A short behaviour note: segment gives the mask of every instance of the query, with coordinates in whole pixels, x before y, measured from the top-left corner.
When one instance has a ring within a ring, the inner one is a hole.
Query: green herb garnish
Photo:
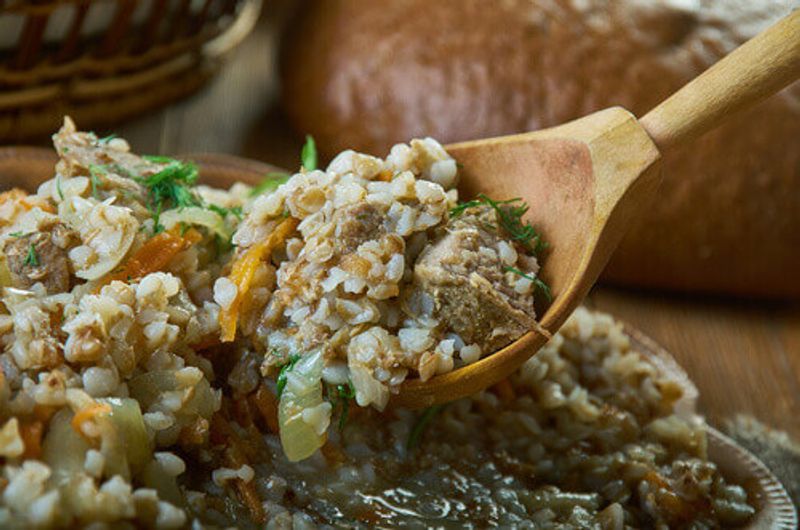
[[[10,236],[15,238],[19,238],[23,236],[25,234],[21,231],[15,231],[17,232],[13,232],[9,233]]]
[[[65,197],[64,196],[61,185],[61,175],[57,173],[56,178],[56,185],[57,191],[61,200],[63,201]]]
[[[234,206],[229,208],[213,204],[209,204],[205,207],[211,211],[220,215],[223,219],[228,215],[232,215],[240,220],[243,218],[243,211],[241,206]]]
[[[312,171],[317,169],[318,157],[315,142],[311,135],[306,135],[306,141],[301,152],[301,163],[303,168],[307,171]]]
[[[434,418],[444,407],[444,405],[434,405],[425,410],[419,417],[413,427],[409,435],[406,445],[407,450],[412,450],[418,446],[427,427]]]
[[[25,266],[26,265],[35,267],[39,266],[39,258],[34,245],[30,242],[28,253],[24,261]]]
[[[450,209],[450,217],[455,218],[463,214],[465,210],[481,205],[484,202],[480,200],[472,200],[465,202],[459,203],[454,207]]]
[[[347,421],[349,413],[350,401],[355,398],[356,393],[352,382],[348,380],[347,384],[341,384],[328,388],[328,397],[335,409],[339,401],[342,405],[338,423],[339,432],[343,430]]]
[[[301,356],[297,354],[294,354],[289,356],[288,362],[281,366],[279,374],[276,383],[277,395],[279,399],[287,383],[287,377],[288,373],[292,370],[298,361],[300,360]]]
[[[496,201],[481,193],[477,199],[458,204],[450,210],[450,218],[456,218],[464,213],[468,209],[483,205],[489,206],[495,210],[501,226],[508,233],[512,240],[520,245],[530,255],[536,256],[548,247],[536,230],[530,223],[524,222],[522,218],[530,207],[519,198],[515,198],[502,201]],[[531,280],[534,284],[543,294],[548,301],[552,300],[551,290],[539,277],[531,276],[513,267],[504,267],[504,271],[511,272]],[[493,226],[486,225],[486,229],[494,230]]]
[[[198,176],[198,169],[196,165],[190,162],[184,162],[167,157],[153,156],[146,156],[145,159],[151,162],[166,165],[160,171],[147,177],[134,177],[134,179],[148,189],[149,205],[154,223],[154,233],[162,232],[163,228],[159,222],[161,212],[168,206],[179,208],[191,206],[202,206],[202,201],[190,188],[196,183]]]
[[[118,137],[116,134],[113,133],[105,137],[99,139],[98,142],[99,145],[105,145],[107,144],[112,140]]]
[[[239,220],[242,220],[244,216],[243,210],[242,206],[238,205],[233,207],[228,208],[228,212]]]
[[[217,233],[214,233],[214,244],[215,258],[223,255],[233,248],[232,235],[228,238],[224,238]]]
[[[493,208],[496,212],[501,225],[510,236],[512,240],[518,243],[531,255],[536,255],[545,249],[547,245],[532,225],[521,220],[530,207],[520,198],[515,198],[502,201],[496,201],[483,194],[479,194],[478,199],[459,204],[450,210],[450,217],[457,217],[470,208],[484,204]]]
[[[552,295],[549,287],[540,279],[538,277],[529,275],[513,267],[507,266],[502,268],[506,272],[511,272],[529,280],[533,283],[535,287],[539,289],[544,295],[548,302],[552,301]]]
[[[92,192],[93,197],[99,198],[98,189],[102,184],[100,177],[102,175],[107,175],[107,170],[103,166],[92,164],[89,167]]]
[[[282,172],[271,172],[273,173],[268,173],[262,181],[251,189],[250,193],[250,197],[255,197],[267,192],[273,192],[282,184],[288,181],[291,176],[290,174]]]
[[[168,164],[177,160],[167,156],[153,155],[142,155],[143,159],[153,163],[160,164]]]

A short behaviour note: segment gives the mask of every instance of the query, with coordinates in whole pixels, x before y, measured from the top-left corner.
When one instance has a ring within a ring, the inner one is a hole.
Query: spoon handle
[[[782,89],[800,76],[800,8],[796,10],[739,47],[646,114],[640,121],[642,125],[662,152],[672,146],[692,139],[715,127],[727,117],[758,102]]]

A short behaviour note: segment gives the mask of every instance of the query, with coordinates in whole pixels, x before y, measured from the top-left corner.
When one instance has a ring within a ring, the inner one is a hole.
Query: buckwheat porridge
[[[13,189],[0,196],[1,293],[0,323],[0,528],[486,528],[710,528],[743,525],[755,511],[745,489],[727,482],[707,458],[703,422],[676,412],[682,388],[632,348],[620,325],[608,316],[580,308],[547,346],[506,381],[475,396],[419,412],[386,406],[405,378],[428,379],[490,355],[537,325],[533,303],[551,296],[538,274],[543,241],[527,221],[524,202],[484,197],[458,202],[458,165],[434,139],[395,145],[385,160],[348,151],[335,158],[325,170],[318,170],[312,141],[304,149],[300,173],[270,176],[255,189],[239,183],[224,191],[198,185],[195,165],[165,157],[136,156],[123,139],[78,132],[69,119],[53,140],[60,158],[53,177],[32,194]]]

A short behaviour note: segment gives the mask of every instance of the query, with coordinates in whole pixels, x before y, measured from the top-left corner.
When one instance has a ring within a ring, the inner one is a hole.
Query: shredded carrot
[[[201,351],[209,349],[220,344],[219,336],[215,335],[208,335],[203,337],[196,343],[189,345],[196,351]]]
[[[30,197],[26,191],[18,188],[13,188],[13,189],[0,193],[0,205],[9,202],[14,202],[27,211],[31,211],[35,206],[48,213],[55,213],[56,211],[55,207],[46,200],[35,197]]]
[[[58,409],[58,407],[50,405],[46,405],[36,404],[33,411],[35,417],[42,422],[47,423],[52,416],[53,416]]]
[[[127,281],[138,279],[148,274],[163,270],[178,253],[203,239],[201,235],[196,229],[189,229],[182,236],[175,231],[159,233],[143,244],[128,260],[122,270],[108,276],[105,283],[109,283],[116,280]]]
[[[53,214],[56,213],[55,207],[46,201],[38,200],[31,201],[26,198],[22,198],[19,202],[22,207],[27,211],[29,211],[35,207],[39,207],[42,211]]]
[[[512,384],[508,379],[504,379],[499,382],[492,387],[494,391],[500,399],[502,403],[507,404],[511,402],[515,399],[516,395]]]
[[[278,402],[274,394],[262,382],[258,389],[251,397],[254,403],[264,420],[269,430],[274,433],[278,432],[279,425],[278,416]]]
[[[24,452],[22,456],[23,459],[38,459],[41,454],[41,444],[44,428],[44,424],[40,421],[35,421],[31,422],[24,422],[20,424],[20,435],[24,444]]]
[[[256,270],[263,260],[269,257],[273,250],[283,243],[296,228],[299,221],[291,217],[287,217],[272,231],[266,239],[252,246],[234,262],[228,279],[237,286],[237,294],[229,307],[220,311],[219,321],[222,333],[221,338],[222,342],[231,342],[235,338],[239,312],[243,297],[250,289]]]
[[[646,473],[643,478],[646,481],[660,488],[669,489],[669,483],[660,475],[656,472],[651,470]]]
[[[93,421],[97,416],[110,413],[111,409],[110,405],[103,403],[99,403],[84,408],[78,411],[74,416],[71,421],[72,428],[79,434],[88,441],[95,441],[87,437],[82,428],[83,424],[88,421]]]
[[[13,189],[0,193],[0,204],[3,204],[7,202],[13,202],[20,201],[29,195],[24,190],[17,188],[13,188]]]

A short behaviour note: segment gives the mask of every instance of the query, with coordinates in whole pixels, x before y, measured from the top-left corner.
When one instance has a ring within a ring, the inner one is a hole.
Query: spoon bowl
[[[619,242],[627,225],[637,218],[641,210],[654,196],[660,180],[659,150],[632,113],[620,108],[610,108],[557,127],[519,135],[449,145],[444,147],[460,164],[459,196],[467,198],[483,193],[497,199],[520,197],[530,205],[530,218],[548,245],[541,277],[550,287],[553,298],[548,307],[538,308],[540,325],[550,334],[555,333],[588,292]],[[532,330],[506,347],[473,363],[426,381],[408,380],[402,385],[400,394],[392,397],[393,403],[414,408],[423,407],[473,394],[506,378],[549,339],[544,332]]]

